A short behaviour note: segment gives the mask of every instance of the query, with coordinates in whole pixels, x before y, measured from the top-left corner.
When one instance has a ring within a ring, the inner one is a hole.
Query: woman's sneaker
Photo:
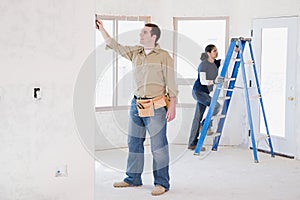
[[[187,147],[189,148],[187,149],[194,150],[195,150],[196,146],[197,145],[191,145]],[[205,151],[207,149],[203,146],[202,145],[201,151]]]

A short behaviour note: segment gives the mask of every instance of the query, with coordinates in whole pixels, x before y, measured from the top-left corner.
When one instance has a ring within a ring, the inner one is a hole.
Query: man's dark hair
[[[151,34],[151,36],[156,35],[156,39],[155,41],[156,45],[158,40],[159,40],[161,34],[161,30],[160,29],[156,24],[148,23],[144,25],[147,27],[151,27],[152,28],[150,32]]]

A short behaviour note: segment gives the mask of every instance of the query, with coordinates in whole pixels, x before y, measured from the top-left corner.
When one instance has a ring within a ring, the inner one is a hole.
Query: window
[[[174,57],[175,69],[177,72],[177,80],[179,92],[178,103],[183,104],[195,104],[191,94],[192,87],[197,75],[197,69],[200,62],[200,56],[206,45],[211,43],[217,45],[220,60],[225,58],[225,50],[228,45],[228,17],[215,17],[211,18],[191,17],[174,17],[174,27],[175,31],[174,38]],[[97,69],[101,69],[101,75],[97,77],[96,98],[96,108],[101,110],[113,107],[127,107],[132,97],[132,82],[131,73],[132,66],[131,62],[123,58],[112,51],[105,51],[106,58],[112,61],[106,66],[99,66],[101,55],[98,54],[96,49],[97,58],[96,59]],[[134,45],[139,44],[139,34],[144,24],[150,21],[150,16],[131,17],[117,16],[99,16],[102,20],[107,31],[113,37],[122,44],[127,45]],[[100,33],[96,29],[96,46],[103,45],[104,41]]]
[[[207,44],[214,44],[218,49],[219,59],[224,59],[226,55],[225,54],[225,50],[228,45],[228,17],[215,17],[211,18],[193,17],[174,17],[174,28],[176,33],[174,41],[175,56],[174,57],[175,66],[178,75],[177,78],[179,93],[178,102],[182,104],[195,104],[191,94],[192,88],[194,82],[197,78],[198,73],[197,72],[198,66],[200,62],[200,56]]]
[[[288,27],[284,27],[280,28],[262,28],[261,65],[261,89],[263,94],[264,102],[266,109],[268,112],[268,122],[270,125],[270,132],[275,136],[285,137],[285,115],[281,113],[286,113],[286,101],[285,103],[286,95],[286,76],[287,72],[286,72],[288,49]],[[261,112],[260,115],[260,130],[265,130],[264,118]],[[276,48],[274,48],[274,41],[276,41]]]
[[[125,59],[112,51],[105,51],[105,55],[98,55],[103,51],[104,46],[104,41],[101,35],[97,29],[96,32],[96,46],[102,49],[96,49],[96,64],[97,70],[101,70],[99,77],[97,77],[96,94],[96,99],[95,104],[96,108],[104,109],[112,107],[128,106],[130,101],[132,97],[132,88],[131,86],[132,80],[130,76],[131,72],[132,66],[131,62]],[[139,34],[145,23],[150,22],[150,17],[146,16],[133,17],[123,16],[98,16],[102,21],[108,33],[113,37],[120,43],[126,45],[134,45],[139,44]],[[112,61],[106,66],[101,66],[101,60],[104,56]]]

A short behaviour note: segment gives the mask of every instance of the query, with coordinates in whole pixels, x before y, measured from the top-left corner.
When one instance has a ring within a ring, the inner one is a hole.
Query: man
[[[141,46],[124,46],[118,43],[108,34],[100,20],[96,20],[96,27],[100,32],[105,40],[107,47],[112,49],[133,63],[134,85],[134,96],[131,102],[128,130],[128,146],[129,150],[126,173],[126,177],[123,181],[114,183],[114,187],[121,187],[142,186],[142,182],[141,175],[143,171],[144,163],[144,143],[147,129],[150,136],[151,146],[151,150],[153,157],[153,164],[154,188],[151,195],[161,195],[170,189],[169,178],[169,150],[166,132],[166,124],[174,119],[176,114],[176,96],[178,92],[175,82],[175,75],[174,71],[173,60],[166,50],[161,49],[157,42],[160,37],[160,30],[157,25],[149,23],[145,25],[140,34],[140,42]],[[168,108],[166,110],[165,95],[168,92],[170,99]]]

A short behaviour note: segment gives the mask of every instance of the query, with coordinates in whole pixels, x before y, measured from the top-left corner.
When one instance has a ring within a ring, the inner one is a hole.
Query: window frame
[[[119,28],[119,21],[144,21],[145,23],[149,23],[151,19],[151,16],[126,16],[106,15],[98,15],[97,13],[97,18],[99,18],[103,20],[112,20],[113,22],[113,34],[110,36],[116,39],[118,42]],[[108,111],[117,110],[121,110],[128,109],[130,105],[124,106],[125,105],[119,106],[118,103],[118,92],[114,92],[113,92],[112,102],[112,106],[96,106],[95,104],[95,108],[96,112]],[[118,55],[117,53],[113,52],[113,60],[112,64],[113,70],[113,76],[112,74],[113,80],[112,79],[113,88],[117,91],[118,91],[118,82],[119,66],[118,59],[119,61]],[[96,98],[95,96],[95,100],[96,102]]]
[[[225,33],[225,57],[226,55],[226,50],[228,49],[229,41],[229,16],[214,16],[210,17],[173,17],[173,27],[174,31],[173,44],[173,49],[174,67],[177,72],[177,55],[175,55],[175,51],[176,53],[178,48],[177,40],[178,26],[178,22],[181,21],[193,21],[206,20],[204,21],[210,20],[214,21],[215,20],[225,20],[226,24]],[[183,78],[177,77],[177,82],[178,86],[182,85],[193,86],[195,79],[191,78]],[[180,107],[194,107],[194,103],[180,103]]]

